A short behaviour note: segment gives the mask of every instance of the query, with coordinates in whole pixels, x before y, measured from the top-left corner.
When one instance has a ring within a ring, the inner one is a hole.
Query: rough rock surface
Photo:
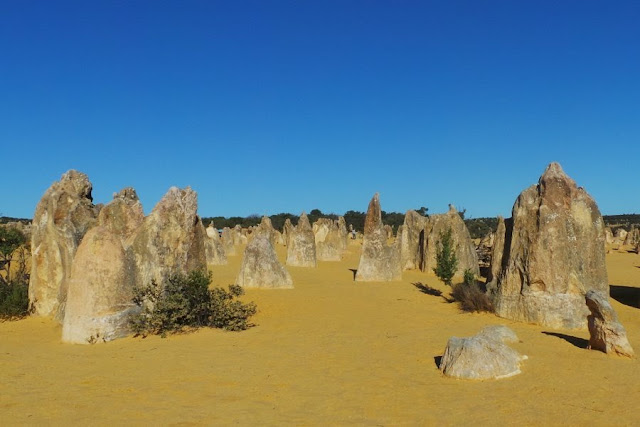
[[[247,246],[244,253],[239,274],[236,280],[236,284],[248,288],[293,288],[293,282],[290,275],[283,265],[279,262],[274,248],[266,235],[258,235]]]
[[[479,265],[475,247],[465,224],[458,212],[453,205],[449,205],[449,211],[445,214],[438,214],[430,216],[425,234],[426,245],[424,253],[424,266],[423,271],[427,271],[431,272],[436,266],[436,255],[441,233],[445,232],[450,226],[452,230],[452,237],[458,262],[458,267],[455,276],[460,278],[464,276],[464,271],[468,269],[479,276]]]
[[[144,214],[142,205],[134,188],[128,187],[115,194],[112,201],[103,207],[100,211],[98,218],[99,225],[108,228],[110,232],[121,239],[124,244],[132,235],[136,233],[144,220]]]
[[[255,229],[251,235],[253,239],[254,238],[259,235],[263,234],[267,236],[272,245],[275,247],[278,239],[277,232],[273,227],[272,223],[270,218],[266,216],[263,216],[259,225]]]
[[[355,281],[386,281],[401,280],[402,276],[402,272],[400,254],[400,247],[401,239],[397,239],[396,244],[391,245],[387,244],[387,236],[381,218],[381,210],[379,198],[379,194],[377,192],[370,201],[365,219],[363,247],[358,269],[355,276]]]
[[[72,343],[87,344],[93,340],[97,342],[106,341],[125,336],[129,333],[128,317],[138,309],[132,302],[133,267],[127,260],[121,238],[112,232],[108,227],[100,226],[91,229],[80,244],[73,262],[69,285],[68,297],[62,331],[62,341]]]
[[[219,235],[218,230],[214,226],[212,222],[206,229],[205,246],[206,261],[208,265],[225,265],[228,263],[224,247]]]
[[[62,175],[60,180],[49,187],[38,204],[33,218],[31,240],[32,263],[29,290],[29,300],[34,308],[34,314],[44,316],[55,315],[59,321],[63,319],[72,262],[79,244],[86,232],[95,224],[98,212],[92,202],[92,186],[86,174],[71,170]]]
[[[640,230],[634,226],[633,226],[627,234],[624,241],[624,245],[627,246],[635,247],[639,242],[640,244]]]
[[[282,235],[283,235],[284,245],[287,246],[289,245],[289,241],[291,234],[293,231],[294,227],[290,219],[286,218],[283,228]]]
[[[428,219],[412,209],[406,212],[402,229],[398,231],[397,235],[401,240],[401,261],[403,270],[419,269],[423,270],[425,242],[425,230],[427,225]]]
[[[344,250],[345,249],[344,238],[340,230],[338,221],[334,221],[328,218],[319,218],[313,225],[313,230],[315,238],[317,260],[322,261],[340,261]]]
[[[444,375],[457,378],[482,380],[487,379],[497,379],[509,377],[520,373],[520,362],[526,358],[505,344],[507,342],[517,342],[518,339],[514,332],[504,325],[486,327],[473,337],[461,338],[453,337],[449,339],[439,366]]]
[[[523,191],[515,202],[512,213],[513,224],[506,231],[503,269],[499,276],[495,300],[496,312],[501,317],[558,328],[585,328],[588,311],[584,303],[584,296],[590,289],[608,293],[608,282],[605,262],[604,235],[604,224],[599,210],[594,200],[570,178],[565,174],[559,164],[551,162],[537,184]]]
[[[135,278],[133,263],[126,258],[125,246],[132,235],[138,230],[144,219],[142,206],[134,189],[126,188],[115,195],[112,201],[101,209],[98,219],[98,226],[89,230],[78,247],[72,266],[61,339],[66,342],[87,344],[90,340],[107,341],[127,335],[129,331],[128,321],[129,315],[138,309],[132,302],[132,290]]]
[[[610,227],[605,227],[604,231],[605,233],[605,243],[609,245],[613,244],[615,240],[612,231]]]
[[[158,203],[150,214],[146,217],[136,233],[132,237],[127,249],[127,254],[136,266],[136,282],[140,287],[150,284],[152,279],[161,284],[170,274],[181,273],[185,274],[193,270],[206,269],[205,238],[206,233],[200,219],[197,214],[197,194],[189,187],[183,190],[173,186]]]
[[[491,258],[490,267],[487,279],[487,289],[494,293],[497,288],[497,282],[502,266],[505,242],[506,224],[504,219],[502,216],[498,216],[498,221],[496,231],[494,234],[494,239],[491,251]]]
[[[340,244],[343,251],[346,251],[348,247],[348,233],[345,220],[344,217],[340,216],[339,218],[338,216],[337,224],[338,230],[340,237]]]
[[[233,256],[237,254],[236,247],[234,243],[234,239],[233,232],[229,227],[224,227],[221,236],[221,240],[226,255]]]
[[[316,245],[313,230],[309,222],[307,215],[303,212],[301,215],[297,225],[291,233],[289,237],[289,243],[287,247],[287,255],[286,264],[291,266],[302,267],[316,267],[317,263],[316,256]]]
[[[590,333],[589,348],[602,351],[608,354],[614,354],[633,358],[634,352],[627,338],[625,329],[619,321],[615,311],[609,302],[606,294],[600,291],[590,290],[585,297],[587,305],[591,313],[588,317],[588,328]]]

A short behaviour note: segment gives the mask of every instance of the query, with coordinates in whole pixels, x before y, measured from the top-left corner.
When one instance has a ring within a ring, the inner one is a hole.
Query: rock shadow
[[[425,294],[433,296],[442,296],[442,291],[439,290],[431,287],[420,282],[412,283],[412,285],[416,287],[419,291]]]
[[[588,347],[589,341],[586,339],[581,338],[560,333],[543,331],[542,333],[546,335],[553,336],[560,338],[579,348],[585,349]]]
[[[614,285],[610,285],[610,296],[617,301],[625,305],[636,308],[640,308],[640,288],[631,287],[627,286]]]
[[[434,361],[435,363],[437,368],[439,369],[442,358],[442,356],[436,356],[434,357]]]

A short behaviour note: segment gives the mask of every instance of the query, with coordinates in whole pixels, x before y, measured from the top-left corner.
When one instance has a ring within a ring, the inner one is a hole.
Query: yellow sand
[[[260,311],[255,320],[258,326],[240,334],[210,329],[173,337],[128,338],[105,344],[71,345],[60,343],[61,327],[49,319],[33,318],[0,324],[0,424],[85,424],[118,425],[126,424],[361,425],[490,424],[494,425],[633,424],[639,422],[636,407],[640,398],[640,365],[637,359],[628,360],[585,349],[587,331],[555,331],[562,335],[546,335],[547,328],[508,321],[489,314],[465,314],[441,298],[421,293],[412,283],[422,283],[446,291],[445,287],[432,275],[406,271],[400,283],[355,283],[352,279],[359,257],[359,245],[352,242],[350,252],[342,263],[321,263],[317,269],[289,268],[295,282],[294,290],[249,290],[244,299],[256,301]],[[444,378],[434,364],[450,336],[469,336],[489,324],[507,324],[522,340],[513,347],[529,356],[520,375],[503,380],[476,382]],[[607,257],[611,284],[640,288],[640,255],[613,251]],[[640,310],[612,300],[634,348],[640,353]],[[233,256],[228,266],[214,268],[216,285],[233,283],[241,259]]]

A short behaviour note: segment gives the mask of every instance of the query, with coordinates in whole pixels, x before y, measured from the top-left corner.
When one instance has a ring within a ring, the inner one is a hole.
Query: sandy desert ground
[[[544,327],[513,322],[487,314],[461,313],[455,304],[446,303],[442,298],[422,293],[414,284],[421,283],[448,292],[435,276],[418,272],[405,272],[400,283],[355,283],[352,278],[359,261],[359,244],[351,242],[350,251],[341,263],[324,262],[316,269],[289,268],[295,283],[294,290],[249,290],[243,299],[256,301],[260,312],[254,319],[258,326],[241,333],[207,330],[165,338],[128,338],[99,345],[72,345],[60,343],[61,327],[50,319],[34,318],[0,324],[0,424],[94,424],[339,425],[418,425],[435,424],[550,425],[569,424],[628,425],[640,423],[635,407],[640,399],[640,362],[586,350],[588,331],[552,331]],[[434,360],[443,353],[448,337],[474,335],[483,325],[508,324],[522,341],[512,346],[528,357],[520,375],[502,380],[475,382],[442,377]],[[607,257],[612,294],[624,302],[611,299],[636,351],[640,353],[640,255],[612,250]],[[233,283],[241,257],[230,257],[230,265],[213,269],[215,285]],[[278,254],[284,260],[284,248]]]

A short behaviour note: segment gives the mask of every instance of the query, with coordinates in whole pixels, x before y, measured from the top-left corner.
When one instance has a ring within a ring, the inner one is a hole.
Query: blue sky
[[[384,211],[401,211],[426,205],[432,213],[443,212],[451,202],[473,217],[508,215],[519,192],[536,181],[550,161],[559,161],[567,172],[595,198],[604,214],[640,212],[640,2],[568,1],[88,1],[0,1],[0,138],[3,179],[0,214],[30,218],[45,189],[71,167],[88,174],[94,186],[94,201],[105,203],[124,186],[135,187],[148,213],[170,186],[192,186],[199,194],[199,211],[202,216],[296,213],[317,208],[325,212],[365,211],[370,197],[378,190]]]

